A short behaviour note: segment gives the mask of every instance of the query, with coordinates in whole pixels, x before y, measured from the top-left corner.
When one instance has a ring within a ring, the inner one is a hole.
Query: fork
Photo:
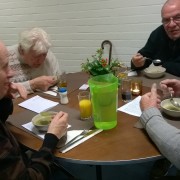
[[[66,146],[70,144],[77,139],[82,136],[89,132],[89,130],[84,129],[83,131],[72,139],[66,144],[63,146],[62,147]]]

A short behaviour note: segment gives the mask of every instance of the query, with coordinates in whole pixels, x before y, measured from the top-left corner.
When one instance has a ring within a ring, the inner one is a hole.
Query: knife
[[[89,131],[81,137],[76,140],[72,142],[67,144],[61,148],[60,147],[60,151],[64,151],[67,147],[68,148],[77,142],[86,137],[94,133],[100,129],[94,129]]]

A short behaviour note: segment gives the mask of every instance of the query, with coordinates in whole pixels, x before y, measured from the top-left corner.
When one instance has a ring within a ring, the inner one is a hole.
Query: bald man
[[[6,48],[2,42],[0,42],[0,168],[0,179],[20,179],[24,180],[29,179],[35,179],[42,180],[49,179],[53,169],[54,158],[52,153],[56,146],[59,140],[65,133],[67,129],[67,124],[68,114],[63,112],[59,112],[56,116],[53,117],[47,132],[44,139],[43,143],[39,151],[35,152],[29,160],[22,151],[18,143],[18,142],[8,129],[5,122],[9,115],[12,114],[13,108],[12,102],[12,98],[14,93],[19,92],[21,97],[26,98],[27,94],[24,87],[22,85],[18,84],[11,83],[10,80],[13,76],[13,72],[9,66],[8,59],[8,53]]]
[[[149,38],[147,42],[143,48],[138,51],[138,53],[133,56],[131,62],[131,68],[135,70],[141,70],[149,66],[152,62],[152,61],[146,58],[156,59],[160,59],[162,62],[162,66],[167,69],[165,70],[169,73],[178,76],[180,76],[180,0],[170,0],[166,1],[162,8],[161,13],[162,21],[162,25],[161,25],[151,33]]]

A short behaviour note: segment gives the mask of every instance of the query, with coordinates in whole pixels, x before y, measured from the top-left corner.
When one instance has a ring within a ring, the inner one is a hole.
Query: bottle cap
[[[66,88],[59,88],[59,92],[66,92],[67,91]]]

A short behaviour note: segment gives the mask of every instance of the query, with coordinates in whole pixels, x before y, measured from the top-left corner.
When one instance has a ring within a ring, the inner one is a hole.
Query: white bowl
[[[144,70],[145,75],[150,78],[159,78],[163,76],[165,74],[166,68],[165,68],[161,66],[151,66],[145,69]]]
[[[166,99],[162,101],[160,105],[161,105],[161,108],[164,113],[172,117],[180,117],[180,108],[178,108],[172,105],[170,101],[170,99]],[[179,103],[180,103],[180,98],[172,98]]]
[[[54,116],[55,114],[56,116],[57,112],[51,111],[45,111],[47,112],[43,112],[37,115],[32,118],[32,124],[40,131],[47,131],[50,123],[52,119]]]

